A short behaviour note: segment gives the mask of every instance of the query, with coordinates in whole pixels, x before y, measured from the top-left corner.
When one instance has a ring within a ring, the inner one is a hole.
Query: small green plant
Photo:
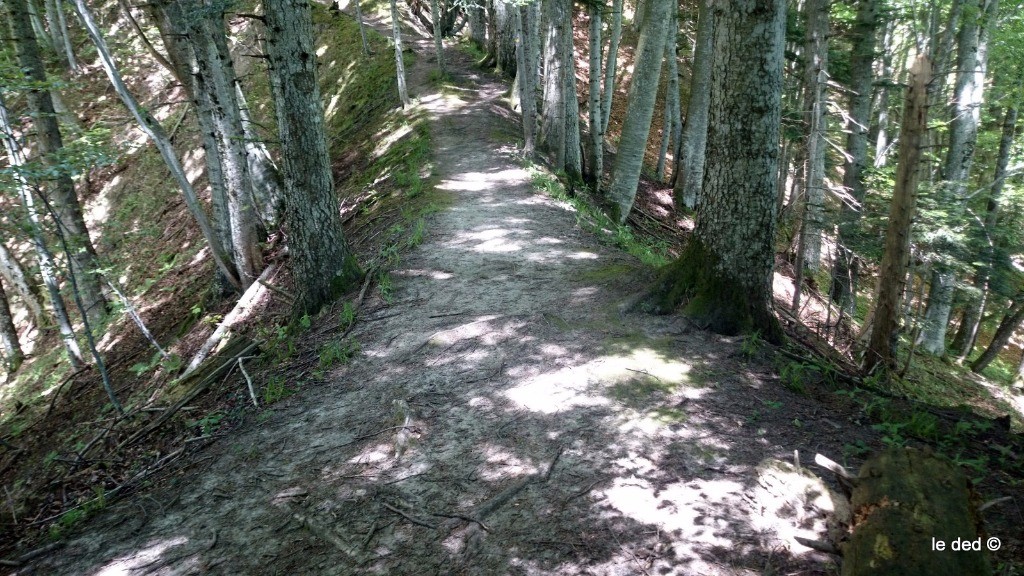
[[[199,427],[201,435],[206,436],[213,434],[219,427],[225,415],[222,411],[215,411],[196,421],[194,424]]]
[[[269,377],[263,392],[263,398],[264,404],[268,405],[273,404],[292,394],[293,390],[287,388],[284,376],[275,374]]]
[[[759,332],[755,331],[745,338],[743,340],[740,345],[740,353],[747,358],[754,358],[763,346],[763,342],[760,337]]]
[[[310,329],[311,324],[311,319],[308,313],[305,313],[299,320],[299,326],[304,330]]]
[[[413,248],[420,245],[424,239],[426,224],[424,218],[421,217],[416,220],[410,233],[407,243],[407,248]]]
[[[337,364],[347,364],[351,359],[359,350],[359,346],[357,342],[351,339],[347,339],[343,341],[334,340],[327,343],[320,349],[319,356],[319,365],[321,369],[329,368]]]
[[[864,441],[859,440],[854,443],[844,445],[843,450],[844,460],[844,464],[847,464],[847,459],[852,458],[860,458],[871,452],[871,450]]]
[[[351,302],[345,301],[339,314],[341,327],[343,329],[347,329],[351,326],[355,319],[355,310]]]
[[[785,388],[797,394],[806,394],[806,389],[805,380],[808,368],[805,364],[797,362],[790,362],[783,366],[779,375],[780,381]]]
[[[882,434],[882,442],[888,446],[893,447],[903,447],[906,443],[906,439],[902,433],[903,429],[907,426],[907,422],[883,422],[872,425],[872,429]]]
[[[780,401],[766,400],[762,400],[762,404],[767,408],[771,410],[776,410],[780,409],[784,404]]]
[[[378,291],[382,299],[386,303],[391,304],[393,297],[393,289],[391,277],[387,272],[381,272],[378,276],[377,282],[378,284]]]
[[[912,436],[925,440],[934,440],[938,438],[939,425],[939,421],[937,417],[932,414],[927,412],[915,411],[906,423],[906,432]]]

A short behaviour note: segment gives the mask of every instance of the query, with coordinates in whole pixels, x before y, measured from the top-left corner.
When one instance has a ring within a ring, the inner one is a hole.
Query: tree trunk
[[[93,325],[99,325],[107,311],[107,304],[97,271],[100,267],[84,219],[73,181],[67,171],[61,168],[58,158],[63,148],[62,137],[49,90],[45,86],[47,79],[37,42],[33,34],[24,0],[10,0],[8,4],[11,17],[10,21],[12,34],[20,67],[33,82],[40,83],[38,87],[27,92],[28,105],[32,113],[41,158],[54,175],[49,188],[49,199],[57,213],[58,222],[72,247],[71,256],[72,273],[77,277],[85,306],[85,311]]]
[[[471,42],[479,49],[484,49],[486,46],[486,24],[484,7],[475,4],[466,8],[469,28],[469,37]]]
[[[443,76],[445,71],[442,36],[441,16],[438,0],[430,0],[431,4],[431,17],[436,58],[438,72]]]
[[[240,285],[223,245],[215,234],[204,211],[201,206],[164,129],[150,113],[141,107],[126,87],[92,14],[83,0],[75,0],[75,7],[91,38],[99,53],[101,62],[112,85],[141,128],[154,143],[183,193],[188,209],[195,219],[210,249],[216,264],[234,286]]]
[[[411,103],[407,90],[400,25],[400,19],[396,0],[390,0],[390,11],[395,52],[398,91],[403,107],[408,107]]]
[[[963,20],[957,39],[957,70],[951,109],[950,140],[941,177],[943,181],[940,186],[942,204],[955,207],[951,210],[949,226],[955,226],[962,215],[964,189],[969,178],[977,140],[987,61],[987,36],[997,8],[998,0],[970,0],[970,4],[964,8],[962,15]],[[952,306],[945,301],[946,291],[942,289],[931,293],[926,312],[926,320],[922,335],[923,349],[934,355],[942,355],[945,351],[945,335]],[[953,271],[941,271],[942,277],[933,276],[932,288],[944,288],[956,283]],[[932,305],[932,295],[939,296],[942,300]]]
[[[807,61],[804,75],[806,102],[809,106],[805,116],[807,128],[807,153],[805,171],[804,213],[801,222],[800,244],[798,252],[798,266],[813,272],[819,270],[821,257],[821,235],[824,224],[824,175],[826,148],[825,134],[827,130],[826,97],[828,43],[829,27],[828,16],[829,0],[808,0],[805,4],[806,24],[806,36],[804,54]]]
[[[601,93],[602,66],[601,54],[602,46],[601,35],[603,22],[601,18],[602,4],[594,3],[589,5],[589,27],[588,32],[589,50],[588,103],[590,143],[590,152],[587,162],[587,169],[588,181],[595,193],[599,193],[603,170],[603,147],[604,124],[601,114],[602,110]]]
[[[516,66],[514,20],[513,4],[507,3],[503,0],[495,0],[494,4],[495,24],[495,64],[496,70],[510,77],[516,77]]]
[[[33,323],[42,331],[46,328],[46,320],[43,308],[43,303],[39,288],[36,284],[34,279],[31,279],[14,256],[0,240],[0,277],[20,298],[26,308]]]
[[[650,131],[664,54],[664,47],[673,3],[668,0],[649,0],[636,51],[633,75],[628,92],[626,112],[607,196],[612,201],[613,219],[619,223],[625,223],[634,202],[646,147]]]
[[[565,29],[566,33],[561,36],[562,68],[562,75],[565,111],[564,118],[566,123],[565,132],[565,170],[570,180],[570,187],[574,181],[582,181],[583,175],[579,104],[577,88],[572,20],[572,1],[567,2],[568,17],[565,23]]]
[[[364,21],[361,9],[361,2],[357,0],[353,1],[357,21],[360,33],[362,50],[364,55],[368,57],[371,53],[367,39],[365,29]]]
[[[704,175],[704,168],[708,129],[708,114],[712,57],[712,38],[714,27],[711,0],[700,0],[690,91],[686,120],[681,139],[679,156],[676,170],[677,174],[674,188],[675,204],[677,210],[683,207],[692,210],[697,206]]]
[[[53,255],[46,246],[39,216],[35,208],[32,190],[28,182],[16,173],[19,198],[26,211],[29,227],[29,233],[38,257],[40,273],[51,300],[61,337],[69,362],[74,370],[83,367],[83,361],[70,319],[66,309],[57,278]],[[2,91],[0,91],[0,128],[11,167],[17,167],[25,164],[18,140],[14,137]]]
[[[881,51],[882,55],[881,70],[881,77],[883,84],[878,90],[878,116],[874,129],[874,134],[869,138],[875,142],[875,149],[873,163],[874,168],[882,168],[887,164],[889,143],[888,138],[889,113],[890,109],[889,103],[891,88],[895,83],[893,76],[893,41],[895,24],[892,19],[886,24]],[[909,46],[909,42],[904,42],[905,46]]]
[[[671,264],[659,280],[648,303],[654,311],[669,312],[685,301],[684,313],[714,331],[729,334],[755,330],[770,342],[781,342],[784,335],[773,313],[772,275],[776,218],[777,170],[780,128],[785,10],[785,1],[744,0],[712,4],[714,29],[706,171],[693,236],[678,260]],[[657,13],[656,3],[649,10]]]
[[[544,32],[543,55],[544,60],[540,136],[541,143],[551,156],[554,171],[564,170],[566,163],[566,123],[565,115],[567,108],[565,91],[567,84],[564,80],[564,67],[571,67],[571,63],[564,62],[563,37],[566,33],[565,28],[569,16],[566,10],[567,0],[550,0],[542,4],[542,24]]]
[[[62,67],[70,70],[70,65],[67,54],[64,51],[64,44],[63,29],[60,25],[60,21],[57,14],[58,8],[57,0],[45,0],[45,15],[49,36],[49,40]]]
[[[242,124],[247,158],[250,176],[252,180],[253,202],[257,209],[265,231],[275,230],[279,225],[282,209],[283,182],[281,174],[270,155],[265,142],[261,139],[249,114],[249,108],[239,83],[236,82],[235,89],[240,117]]]
[[[991,364],[1002,350],[1009,342],[1014,333],[1024,320],[1024,296],[1018,295],[1005,315],[996,330],[990,343],[983,353],[971,365],[971,370],[976,373],[980,373]]]
[[[956,287],[954,274],[941,268],[935,267],[932,272],[926,309],[921,332],[917,342],[921,350],[933,355],[940,356],[945,352],[946,345],[945,340]]]
[[[310,6],[302,0],[263,0],[271,81],[284,163],[285,189],[285,220],[293,274],[297,292],[296,313],[315,313],[361,279],[362,273],[344,238],[328,152],[317,72]]]
[[[962,469],[946,458],[912,448],[891,448],[871,458],[862,466],[852,493],[850,507],[855,520],[848,539],[840,545],[843,556],[841,576],[984,576],[991,573],[981,532],[981,519],[975,504],[971,484]],[[934,550],[934,542],[940,541],[949,546],[958,538],[972,543],[976,541],[982,546],[979,551]]]
[[[2,283],[0,283],[0,343],[2,347],[5,370],[9,379],[11,374],[17,371],[23,362],[25,357],[19,341],[17,328],[14,323],[7,296]]]
[[[664,118],[661,147],[656,172],[656,178],[661,181],[665,181],[665,172],[670,142],[678,148],[678,136],[675,129],[679,121],[679,94],[677,56],[676,52],[678,32],[678,9],[670,16],[671,20],[665,43],[666,81],[666,90],[664,104]]]
[[[613,0],[611,32],[604,75],[604,92],[601,116],[603,123],[601,133],[603,134],[607,132],[615,88],[615,82],[617,71],[617,54],[621,37],[621,32],[623,5],[623,0]]]
[[[57,6],[57,11],[58,23],[61,30],[64,54],[68,62],[68,67],[70,71],[77,72],[79,69],[75,56],[74,51],[66,21],[63,5],[64,0],[56,0]]]
[[[927,87],[931,77],[930,64],[926,56],[919,56],[910,70],[909,85],[903,108],[903,121],[900,134],[900,145],[895,187],[888,220],[875,309],[872,319],[872,328],[864,360],[864,369],[867,374],[880,367],[887,373],[896,367],[894,339],[896,335],[900,316],[900,297],[903,291],[910,252],[911,225],[916,211],[917,189],[920,173],[919,169],[922,152],[921,141],[927,126]]]
[[[524,153],[528,158],[533,156],[535,148],[536,114],[536,103],[535,90],[533,83],[536,78],[536,67],[530,53],[531,46],[529,20],[529,5],[516,7],[515,21],[517,40],[517,77],[520,96],[524,141]]]
[[[833,266],[830,293],[831,299],[849,315],[854,313],[856,301],[856,281],[859,274],[858,261],[849,245],[859,233],[865,195],[863,174],[867,164],[868,128],[871,118],[872,87],[876,32],[878,20],[878,0],[863,0],[858,5],[857,18],[853,29],[850,68],[849,120],[846,147],[847,157],[844,170],[843,185],[849,197],[841,202],[839,232],[835,261]]]

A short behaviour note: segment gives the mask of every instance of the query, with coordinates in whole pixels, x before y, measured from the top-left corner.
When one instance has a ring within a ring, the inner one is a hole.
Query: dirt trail
[[[432,59],[424,56],[410,76],[419,107],[429,114],[440,186],[455,196],[451,207],[428,218],[426,239],[392,270],[392,302],[371,301],[353,334],[363,350],[351,363],[330,373],[326,384],[309,387],[267,409],[265,419],[217,443],[173,484],[119,503],[87,523],[66,545],[33,567],[37,574],[757,574],[771,570],[831,573],[828,560],[791,542],[792,532],[819,539],[822,522],[792,503],[765,504],[755,467],[764,458],[823,452],[837,456],[854,432],[823,420],[827,411],[765,379],[770,369],[740,357],[739,343],[692,329],[680,318],[621,314],[619,305],[641,289],[646,274],[637,261],[579,229],[572,209],[536,192],[514,151],[519,130],[501,97],[508,88],[503,82],[473,71],[466,57],[449,51],[457,86],[439,90],[424,82]],[[795,413],[822,420],[788,424]]]

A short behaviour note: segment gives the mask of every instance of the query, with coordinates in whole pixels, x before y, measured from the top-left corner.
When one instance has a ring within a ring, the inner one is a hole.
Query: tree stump
[[[907,448],[893,448],[872,457],[862,467],[850,500],[853,516],[849,539],[841,545],[844,560],[841,576],[983,576],[991,574],[985,539],[977,509],[977,498],[965,474],[952,462],[931,452]]]

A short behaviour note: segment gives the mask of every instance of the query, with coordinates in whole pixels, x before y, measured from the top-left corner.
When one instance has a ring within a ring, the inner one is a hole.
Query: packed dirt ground
[[[416,103],[409,113],[428,117],[436,188],[450,195],[446,208],[426,218],[422,242],[392,261],[389,289],[368,291],[351,332],[337,322],[340,307],[309,328],[321,341],[346,334],[347,363],[336,363],[299,391],[263,409],[146,489],[103,509],[16,574],[703,574],[836,574],[837,559],[799,545],[792,537],[823,539],[835,504],[827,493],[808,498],[804,475],[768,459],[809,465],[817,452],[856,468],[864,454],[849,454],[849,446],[880,446],[880,437],[854,403],[833,405],[781,385],[771,348],[747,337],[723,337],[699,330],[679,316],[653,316],[630,311],[630,305],[650,282],[651,270],[580,226],[573,207],[540,192],[516,149],[519,128],[505,98],[507,82],[476,70],[467,54],[449,49],[450,82],[432,81],[429,45],[420,40],[410,82]],[[991,533],[1003,537],[1009,559],[1020,544],[1019,499],[1001,510]]]

